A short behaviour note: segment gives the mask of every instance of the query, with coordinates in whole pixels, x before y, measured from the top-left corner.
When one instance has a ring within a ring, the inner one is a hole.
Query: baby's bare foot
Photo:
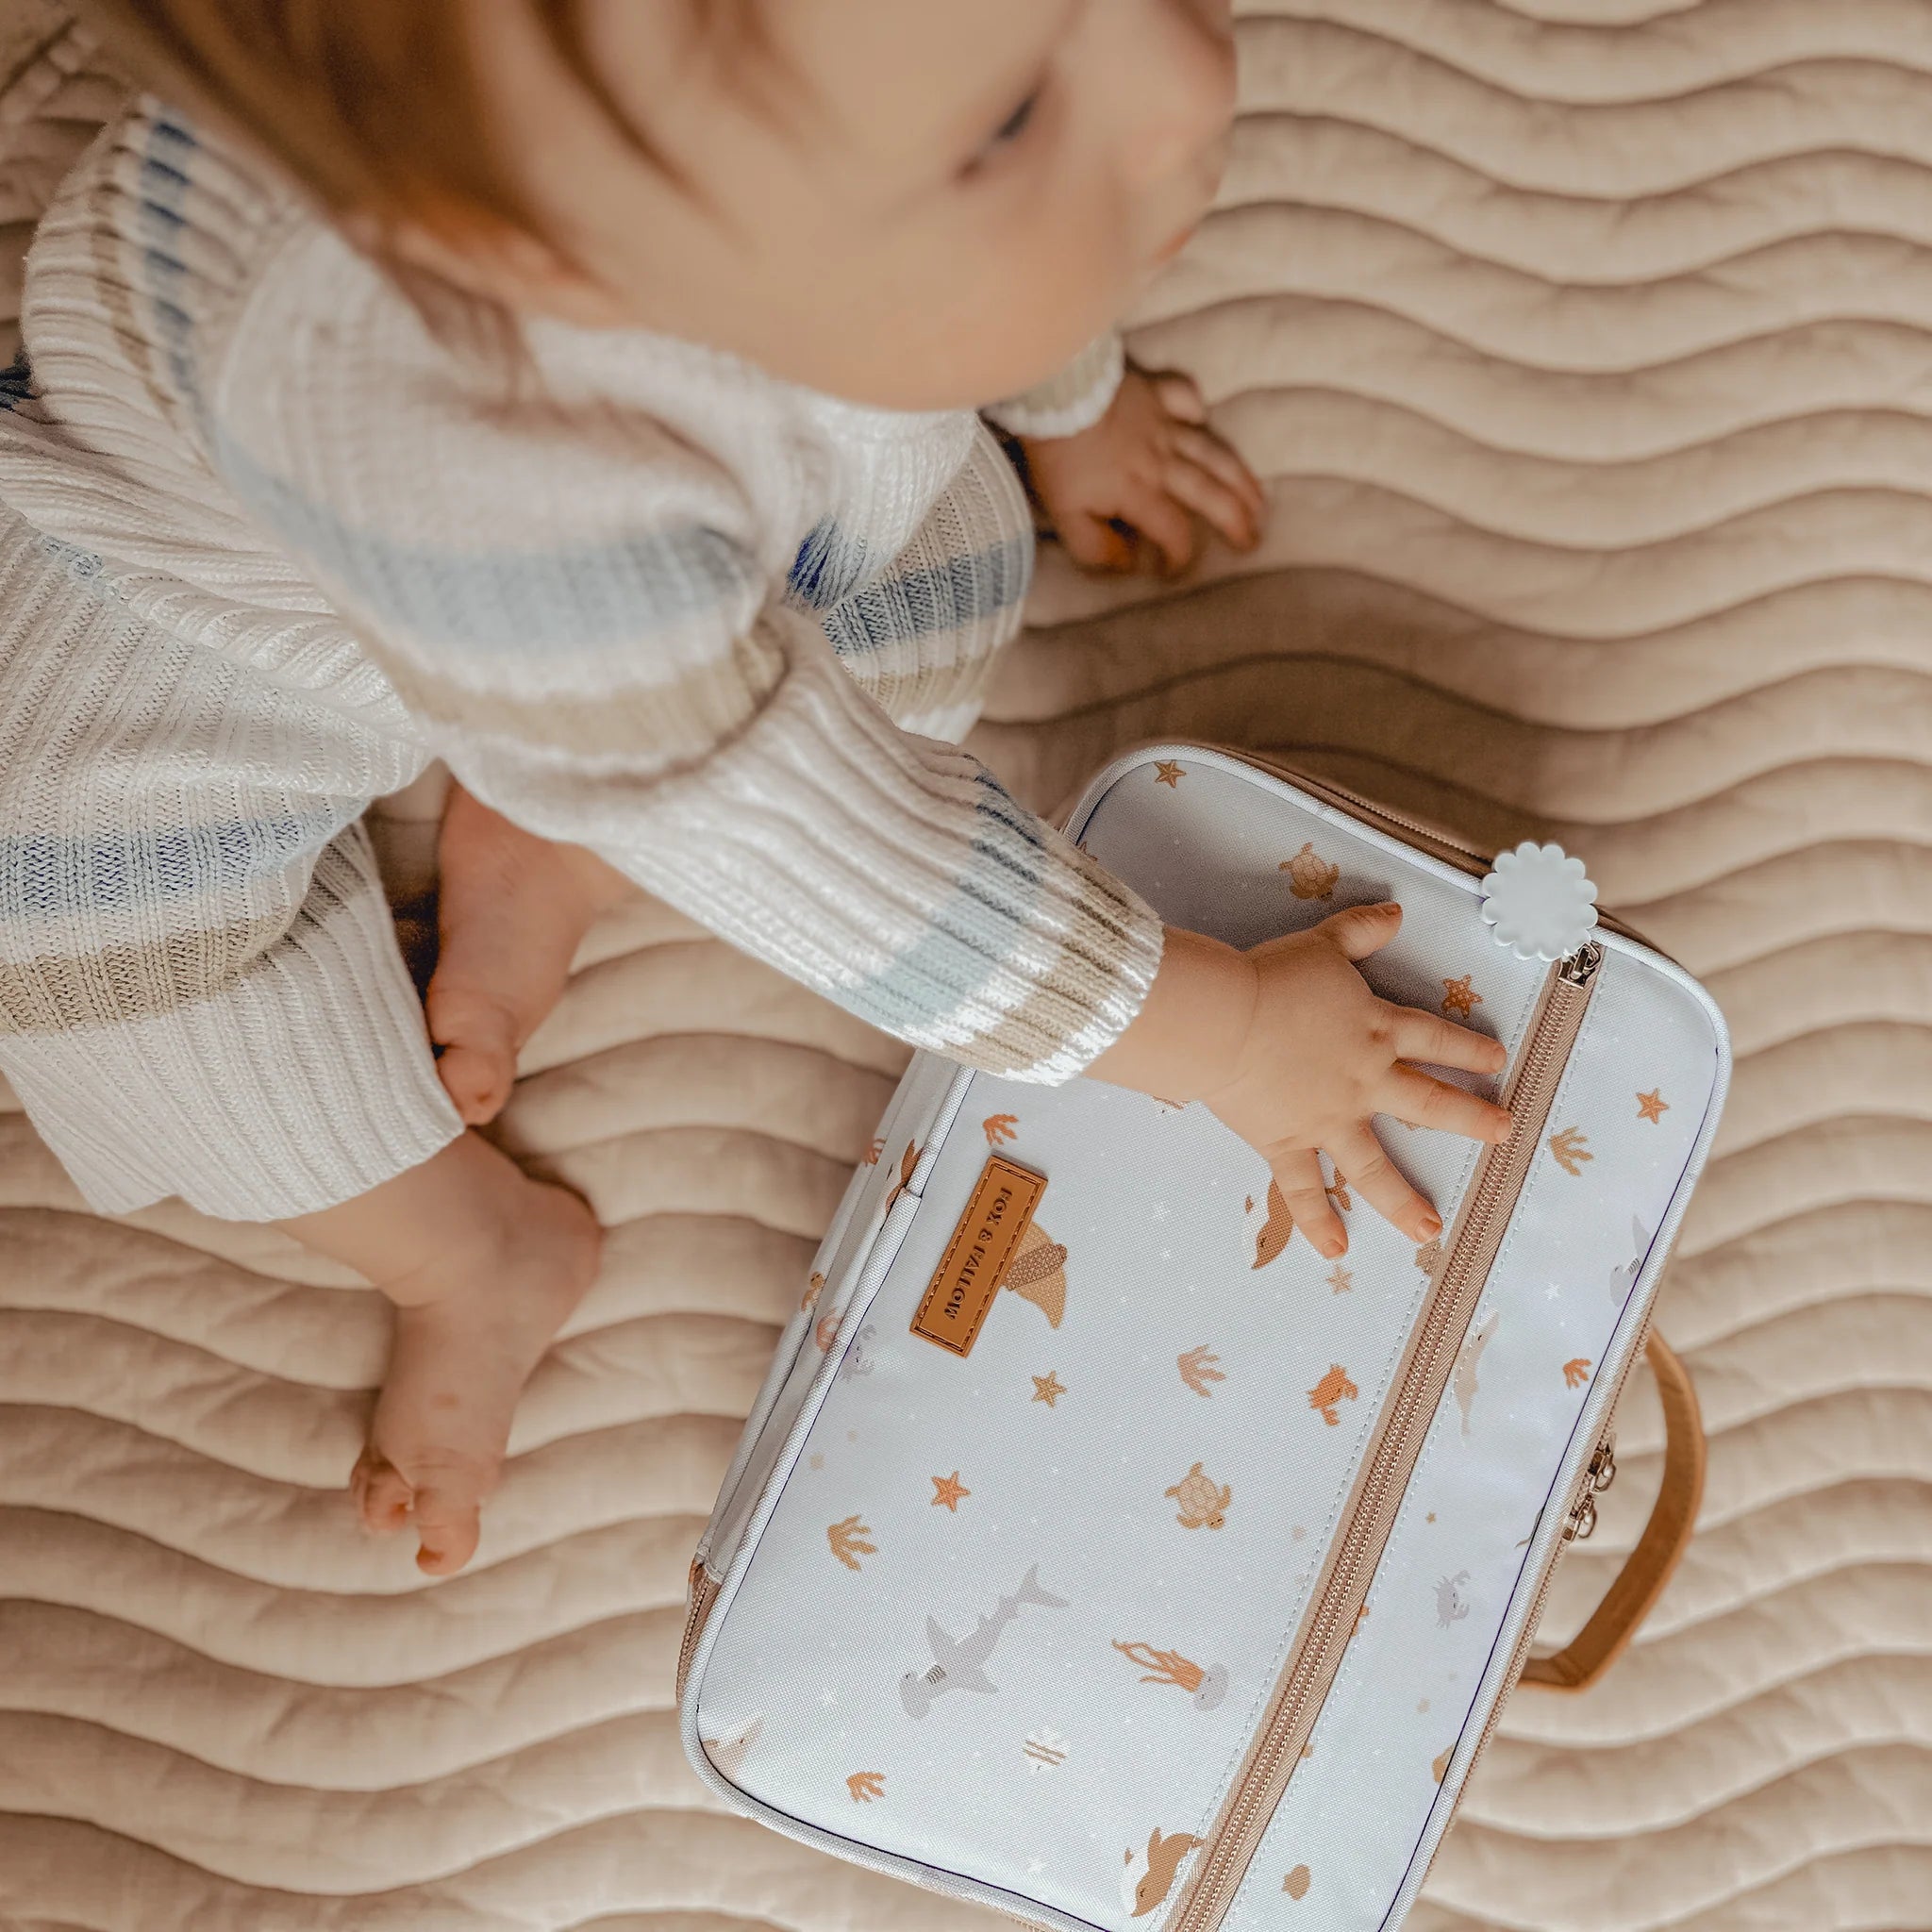
[[[601,1234],[586,1204],[561,1188],[530,1180],[513,1171],[490,1233],[452,1243],[449,1252],[385,1291],[398,1303],[390,1362],[366,1446],[352,1476],[352,1489],[364,1523],[372,1530],[392,1534],[413,1520],[420,1541],[418,1565],[431,1575],[460,1570],[477,1547],[480,1507],[496,1485],[518,1396],[555,1333],[586,1291],[596,1271]]]
[[[425,1013],[442,1082],[465,1123],[478,1124],[495,1117],[511,1093],[518,1052],[561,994],[576,947],[596,913],[631,889],[620,875],[580,847],[552,842],[522,830],[457,785],[452,787],[439,840],[441,955],[425,996]]]

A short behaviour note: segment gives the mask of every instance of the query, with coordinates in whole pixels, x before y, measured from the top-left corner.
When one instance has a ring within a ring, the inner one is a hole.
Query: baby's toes
[[[372,1446],[365,1446],[352,1474],[350,1490],[364,1527],[374,1533],[387,1535],[397,1533],[408,1520],[414,1499],[414,1491],[398,1470]]]
[[[445,1478],[425,1483],[415,1492],[415,1519],[421,1545],[416,1558],[419,1568],[430,1575],[446,1575],[460,1570],[475,1553],[480,1537],[481,1488],[468,1486],[458,1480]]]
[[[495,1117],[508,1099],[515,1078],[515,1033],[511,1017],[498,1003],[473,990],[447,982],[440,975],[432,981],[425,1001],[425,1015],[432,1039],[441,1049],[438,1061],[439,1076],[466,1124],[481,1124]]]

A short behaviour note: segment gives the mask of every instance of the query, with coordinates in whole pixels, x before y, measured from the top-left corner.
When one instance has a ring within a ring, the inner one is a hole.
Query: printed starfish
[[[1044,1403],[1050,1407],[1056,1407],[1058,1397],[1068,1391],[1065,1386],[1058,1382],[1057,1372],[1050,1372],[1044,1376],[1033,1375],[1035,1391],[1032,1400]]]
[[[1551,1153],[1564,1171],[1574,1176],[1581,1174],[1583,1163],[1592,1160],[1595,1157],[1587,1150],[1587,1138],[1577,1127],[1572,1126],[1553,1135],[1548,1143]]]
[[[989,1145],[996,1145],[1016,1139],[1017,1116],[1010,1114],[996,1114],[987,1118],[982,1124]]]
[[[1175,760],[1162,760],[1156,763],[1156,782],[1176,789],[1181,778],[1185,774],[1184,768]]]
[[[1659,1091],[1655,1090],[1648,1093],[1639,1092],[1636,1096],[1640,1119],[1659,1124],[1663,1113],[1669,1109],[1669,1104],[1663,1100]]]
[[[1458,979],[1444,978],[1441,982],[1444,990],[1441,1009],[1445,1016],[1458,1014],[1466,1017],[1472,1013],[1474,1005],[1483,1004],[1483,996],[1474,991],[1472,984],[1473,974],[1466,974]]]
[[[1333,1291],[1338,1294],[1352,1291],[1354,1284],[1352,1272],[1338,1263],[1326,1278]]]
[[[959,1481],[959,1474],[957,1470],[948,1477],[934,1476],[930,1478],[937,1491],[931,1501],[934,1507],[943,1506],[956,1515],[958,1501],[974,1493]]]
[[[852,1799],[857,1803],[870,1802],[884,1796],[885,1777],[881,1772],[859,1772],[849,1774],[845,1781]]]

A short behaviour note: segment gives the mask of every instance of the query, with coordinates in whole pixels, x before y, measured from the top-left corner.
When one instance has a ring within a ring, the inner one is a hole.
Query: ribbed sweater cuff
[[[752,730],[682,780],[669,780],[653,814],[649,854],[605,856],[723,935],[900,1038],[974,1066],[1019,1078],[1056,1084],[1084,1070],[1137,1015],[1159,964],[1163,928],[1149,905],[1009,795],[970,753],[900,730],[825,652],[798,656]]]
[[[119,1024],[0,1037],[0,1062],[36,1126],[96,1210],[124,1213],[173,1193],[216,1218],[257,1223],[311,1212],[355,1196],[426,1159],[463,1129],[437,1076],[419,1002],[403,966],[374,865],[359,827],[326,849],[296,927],[217,996]]]
[[[1088,346],[1067,367],[1044,384],[986,408],[987,419],[1015,436],[1049,440],[1075,435],[1098,422],[1110,406],[1124,374],[1124,354],[1120,337],[1110,331]]]

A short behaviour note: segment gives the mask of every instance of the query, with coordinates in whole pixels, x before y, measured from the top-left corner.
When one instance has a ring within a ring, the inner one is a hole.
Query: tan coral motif
[[[1308,1393],[1308,1402],[1311,1408],[1322,1414],[1324,1422],[1332,1427],[1340,1424],[1338,1407],[1341,1401],[1357,1399],[1359,1391],[1340,1364],[1332,1365],[1329,1371]]]
[[[1305,1863],[1296,1866],[1284,1876],[1281,1890],[1297,1902],[1306,1896],[1311,1884],[1311,1874],[1308,1866]]]
[[[995,1146],[1016,1139],[1017,1116],[1009,1113],[1002,1113],[988,1117],[981,1124],[989,1145]]]
[[[877,1772],[858,1772],[848,1775],[845,1781],[852,1799],[857,1803],[871,1802],[883,1797],[885,1789],[885,1774]]]
[[[1286,1249],[1292,1236],[1295,1224],[1277,1182],[1271,1177],[1266,1193],[1265,1219],[1256,1235],[1256,1255],[1251,1268],[1257,1270],[1272,1262]],[[1256,1207],[1253,1197],[1247,1197],[1244,1212],[1252,1217]]]
[[[1144,1853],[1126,1852],[1122,1892],[1132,1917],[1140,1918],[1153,1912],[1166,1900],[1172,1890],[1181,1864],[1189,1853],[1204,1841],[1189,1833],[1162,1834],[1157,1827],[1151,1834]]]
[[[1014,1257],[998,1285],[1038,1307],[1056,1330],[1064,1316],[1067,1286],[1065,1273],[1067,1251],[1034,1222],[1028,1225]]]
[[[1591,1358],[1576,1357],[1568,1361],[1562,1366],[1566,1386],[1572,1389],[1579,1388],[1587,1380],[1591,1365]]]
[[[876,1554],[876,1546],[865,1540],[874,1534],[856,1513],[828,1526],[826,1533],[832,1554],[842,1565],[855,1572],[861,1570],[859,1556]]]
[[[1552,1136],[1548,1143],[1550,1152],[1563,1170],[1574,1177],[1581,1174],[1583,1164],[1595,1158],[1588,1149],[1586,1137],[1575,1125],[1564,1129]]]
[[[1202,1344],[1177,1357],[1177,1368],[1184,1384],[1199,1396],[1211,1397],[1212,1391],[1208,1383],[1226,1380],[1225,1374],[1215,1365],[1221,1358],[1210,1351],[1208,1344]]]
[[[1473,974],[1466,974],[1458,979],[1443,978],[1441,982],[1444,990],[1441,1011],[1447,1017],[1471,1016],[1474,1006],[1483,1003],[1483,996],[1474,991],[1472,984]]]
[[[1316,854],[1311,841],[1305,843],[1293,858],[1280,863],[1278,870],[1289,874],[1291,892],[1299,900],[1327,899],[1331,896],[1340,878],[1340,865],[1326,863]]]
[[[1224,1699],[1229,1679],[1225,1667],[1218,1664],[1205,1669],[1174,1651],[1162,1649],[1142,1641],[1113,1641],[1113,1647],[1142,1670],[1141,1683],[1171,1684],[1187,1691],[1196,1708],[1206,1711],[1215,1708]]]
[[[1178,1506],[1177,1520],[1184,1527],[1220,1529],[1224,1525],[1225,1512],[1231,1502],[1231,1487],[1217,1484],[1204,1474],[1202,1462],[1196,1461],[1183,1480],[1162,1492],[1167,1497],[1175,1500]]]

